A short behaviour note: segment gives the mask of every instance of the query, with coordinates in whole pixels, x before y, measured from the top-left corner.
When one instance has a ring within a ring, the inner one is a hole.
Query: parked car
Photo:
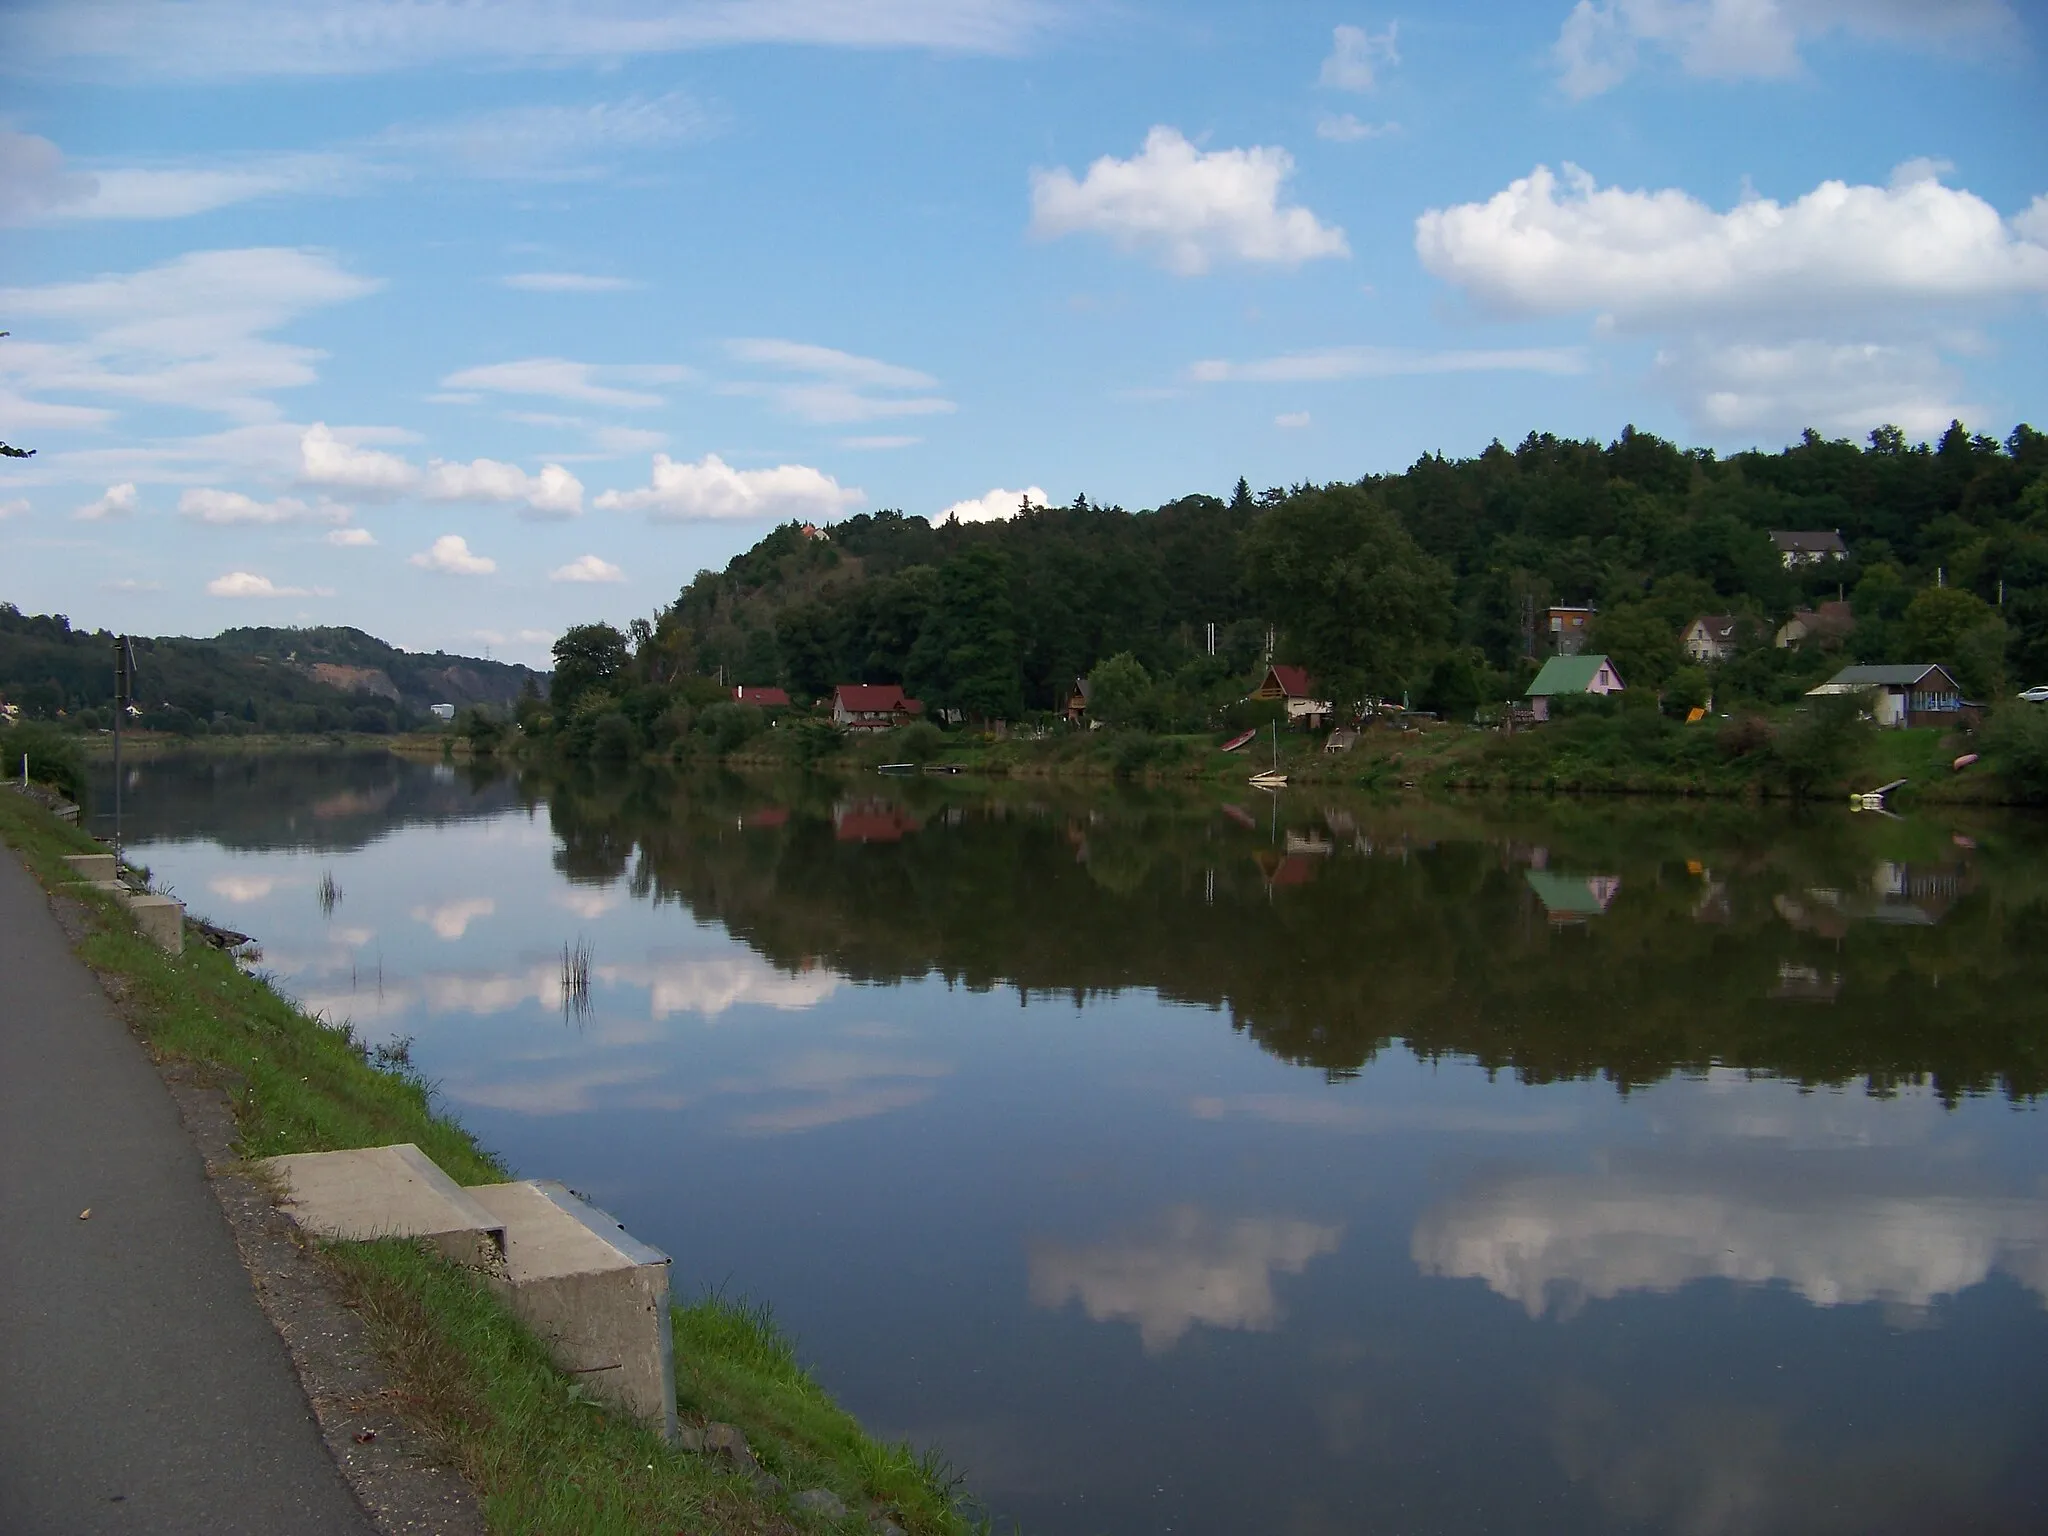
[[[2024,701],[2036,703],[2048,703],[2048,684],[2027,689],[2019,694],[2018,698]]]

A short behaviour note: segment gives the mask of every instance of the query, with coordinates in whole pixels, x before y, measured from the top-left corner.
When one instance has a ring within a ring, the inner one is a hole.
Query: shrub
[[[604,761],[625,762],[636,756],[639,746],[637,734],[630,719],[623,713],[615,710],[598,718],[592,730],[591,755]]]
[[[728,701],[711,705],[700,712],[695,724],[695,732],[707,738],[712,749],[721,754],[733,753],[767,728],[763,711],[755,707]]]
[[[1716,745],[1723,756],[1731,760],[1748,756],[1768,747],[1773,739],[1773,731],[1768,721],[1754,713],[1726,721],[1716,732]]]
[[[891,745],[894,752],[904,761],[922,764],[937,756],[944,744],[944,733],[930,721],[918,720],[895,732]]]
[[[2048,796],[2048,706],[2014,702],[1998,709],[1984,730],[1984,743],[1995,767],[2013,788],[2030,797]]]
[[[1832,695],[1814,699],[1809,708],[1776,735],[1771,746],[1785,787],[1796,797],[1803,798],[1845,778],[1860,757],[1873,729],[1863,716],[1861,699],[1854,695]]]
[[[83,804],[87,784],[84,755],[77,739],[59,730],[41,723],[26,722],[0,731],[0,776],[17,782],[26,756],[30,781],[48,784],[73,801]]]

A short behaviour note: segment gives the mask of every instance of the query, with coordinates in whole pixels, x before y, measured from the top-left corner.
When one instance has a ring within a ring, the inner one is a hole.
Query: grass
[[[411,1243],[329,1244],[322,1252],[370,1327],[409,1418],[471,1482],[493,1531],[526,1533],[691,1532],[711,1536],[766,1536],[818,1530],[866,1531],[869,1509],[886,1509],[911,1536],[959,1536],[985,1528],[958,1509],[956,1486],[937,1461],[869,1437],[803,1368],[765,1310],[716,1296],[673,1309],[680,1413],[739,1425],[759,1459],[793,1493],[822,1486],[838,1494],[850,1512],[837,1526],[791,1510],[786,1496],[763,1490],[717,1461],[671,1448],[641,1427],[592,1405],[478,1278]],[[171,957],[140,937],[109,898],[79,886],[90,929],[77,948],[89,965],[115,979],[126,1012],[154,1054],[191,1064],[228,1094],[239,1123],[239,1151],[247,1157],[412,1141],[462,1185],[503,1180],[508,1170],[435,1106],[432,1088],[406,1069],[403,1052],[370,1053],[347,1029],[310,1016],[220,951],[197,942]],[[0,791],[0,836],[51,889],[70,880],[63,855],[102,849],[21,796]]]

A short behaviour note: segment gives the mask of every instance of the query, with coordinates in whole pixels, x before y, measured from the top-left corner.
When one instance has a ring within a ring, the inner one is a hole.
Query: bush
[[[1759,715],[1749,714],[1725,722],[1716,732],[1716,745],[1723,756],[1731,760],[1742,758],[1769,747],[1774,734],[1769,722]]]
[[[1820,696],[1797,718],[1777,734],[1771,746],[1785,787],[1796,797],[1802,798],[1840,782],[1858,762],[1873,730],[1863,715],[1862,700],[1854,694]]]
[[[387,734],[391,729],[391,721],[387,712],[373,706],[358,706],[349,715],[348,726],[352,731],[368,734]]]
[[[48,784],[74,802],[83,803],[87,785],[84,754],[76,738],[49,725],[27,722],[8,728],[0,728],[0,777],[18,783],[25,755],[27,762],[30,781]]]
[[[1676,718],[1683,719],[1694,709],[1705,707],[1709,700],[1710,682],[1706,669],[1696,666],[1686,666],[1675,672],[1663,692],[1662,705],[1664,712]]]
[[[900,760],[922,764],[936,757],[944,746],[944,733],[930,721],[918,720],[894,732],[891,742],[891,750]]]
[[[696,733],[707,738],[711,749],[722,755],[734,752],[767,728],[765,714],[758,708],[729,701],[711,705],[700,712],[695,724]]]
[[[593,757],[610,762],[626,762],[638,754],[639,747],[638,736],[630,719],[623,712],[613,711],[597,718],[593,728],[590,752]]]
[[[2048,796],[2048,706],[2013,702],[1998,709],[1984,730],[1984,743],[1993,765],[2012,787],[2030,797]]]

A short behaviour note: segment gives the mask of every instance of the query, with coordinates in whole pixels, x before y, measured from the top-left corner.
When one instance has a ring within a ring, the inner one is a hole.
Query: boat
[[[904,775],[913,774],[918,771],[918,765],[909,762],[879,764],[876,772],[887,775]]]
[[[1226,753],[1236,751],[1250,742],[1256,735],[1256,726],[1238,735],[1221,745],[1219,750]]]
[[[1902,778],[1893,781],[1874,790],[1862,792],[1851,792],[1849,798],[1851,811],[1867,811],[1892,816],[1885,799],[1889,793],[1907,783],[1907,779]]]
[[[1275,790],[1286,787],[1289,777],[1279,770],[1277,762],[1278,730],[1277,720],[1274,724],[1273,749],[1273,765],[1271,769],[1258,772],[1251,775],[1248,782],[1254,787],[1267,790]]]

